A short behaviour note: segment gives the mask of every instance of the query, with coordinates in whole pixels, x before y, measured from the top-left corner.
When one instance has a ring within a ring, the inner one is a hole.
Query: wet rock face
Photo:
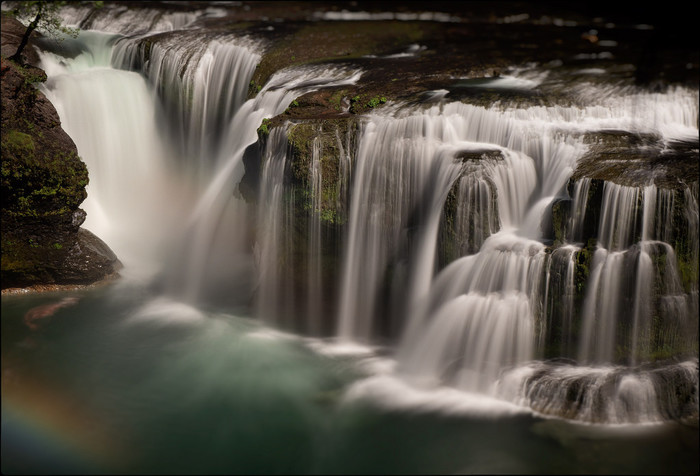
[[[2,41],[1,52],[4,57],[9,57],[15,54],[26,29],[20,22],[13,18],[3,15],[2,20],[2,33],[1,31]],[[27,46],[23,51],[23,55],[29,64],[36,64],[38,61],[38,55],[32,46],[34,41],[38,38],[39,33],[35,31],[31,35],[30,40]]]
[[[60,126],[58,114],[50,102],[32,83],[44,81],[47,75],[41,70],[31,66],[20,66],[2,57],[2,173],[1,177],[2,213],[2,289],[43,284],[87,284],[97,281],[115,273],[122,265],[109,248],[92,234],[79,228],[85,219],[85,212],[78,207],[87,195],[85,189],[88,182],[87,168],[78,156],[75,144]],[[5,35],[5,28],[11,31],[17,30],[16,20],[3,18],[3,52],[12,49],[10,42],[19,40],[17,35]]]
[[[585,177],[608,181],[627,186],[643,186],[651,183],[664,188],[681,188],[686,184],[697,182],[700,178],[698,162],[698,141],[689,140],[666,143],[650,134],[640,135],[624,131],[600,131],[596,133],[588,134],[587,141],[590,145],[589,151],[578,163],[573,178],[575,180]]]
[[[543,414],[563,417],[593,423],[613,422],[618,423],[670,420],[698,421],[698,391],[697,360],[681,363],[669,362],[651,367],[641,367],[634,370],[609,368],[593,373],[582,372],[577,368],[562,362],[550,362],[543,364],[520,383],[521,396],[535,410]]]

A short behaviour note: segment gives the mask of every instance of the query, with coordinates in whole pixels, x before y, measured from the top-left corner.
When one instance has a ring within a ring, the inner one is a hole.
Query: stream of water
[[[112,21],[100,16],[70,44],[82,52],[73,58],[42,51],[41,64],[49,79],[41,88],[56,108],[90,173],[85,227],[107,242],[125,265],[120,281],[98,288],[27,296],[2,296],[2,469],[7,474],[127,473],[131,474],[532,473],[694,473],[698,467],[698,431],[675,418],[683,405],[697,406],[697,287],[683,288],[671,229],[677,200],[682,200],[689,245],[697,262],[697,183],[675,194],[651,183],[639,188],[604,182],[598,243],[593,247],[580,318],[576,323],[574,278],[593,184],[585,178],[566,188],[578,161],[590,150],[585,134],[606,129],[653,135],[663,142],[697,137],[698,93],[681,88],[661,93],[610,91],[604,104],[489,108],[442,100],[420,105],[391,104],[364,117],[347,137],[317,125],[310,152],[308,190],[301,190],[287,179],[293,158],[287,139],[292,123],[273,129],[261,146],[258,203],[245,200],[239,192],[246,151],[257,142],[260,122],[283,113],[294,99],[313,90],[356,84],[363,70],[324,64],[285,69],[274,74],[253,99],[246,99],[249,83],[265,47],[260,41],[231,34],[206,35],[186,27],[196,14]],[[323,141],[337,149],[336,206],[347,214],[341,239],[328,246]],[[554,252],[545,220],[557,200],[568,200],[572,212]],[[655,347],[690,349],[660,367],[643,366]],[[456,236],[449,259],[439,253],[448,203]],[[683,382],[694,401],[682,402],[658,382]],[[142,37],[160,30],[177,32],[144,50]],[[512,77],[507,87],[536,87],[538,79]],[[309,201],[303,230],[297,221],[299,197]],[[659,279],[664,282],[652,317],[650,296]],[[545,347],[558,334],[556,359]],[[653,335],[654,319],[663,319],[662,335]],[[79,8],[71,19],[82,22]]]

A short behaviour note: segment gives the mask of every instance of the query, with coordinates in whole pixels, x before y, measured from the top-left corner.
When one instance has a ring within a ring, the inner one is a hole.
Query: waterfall
[[[284,234],[285,225],[289,225],[289,218],[293,215],[284,208],[284,179],[287,154],[287,139],[284,128],[275,128],[270,134],[263,157],[260,191],[259,237],[256,247],[256,257],[258,264],[258,315],[274,324],[280,325],[284,319],[284,311],[294,308],[292,301],[294,294],[292,287],[294,281],[292,273],[279,269],[281,255],[285,253],[284,245],[280,246],[277,242]]]
[[[377,317],[377,294],[386,278],[405,279],[404,285],[389,288],[400,289],[397,309],[390,310],[389,316],[399,320],[406,313],[407,318],[393,326],[403,330],[403,342],[398,352],[403,373],[431,380],[446,378],[464,388],[484,390],[492,383],[503,365],[511,365],[533,358],[535,318],[545,260],[544,245],[538,241],[542,216],[550,201],[561,193],[575,162],[586,147],[571,137],[560,140],[553,124],[564,111],[535,108],[527,114],[452,103],[395,117],[371,116],[360,137],[353,186],[348,239],[339,314],[339,337],[370,343]],[[500,229],[479,230],[486,238],[477,254],[456,260],[437,276],[436,246],[439,220],[445,200],[460,175],[477,167],[489,180],[471,180],[477,188],[494,184]],[[469,342],[489,343],[482,351],[469,346]],[[469,157],[469,168],[457,157]]]
[[[212,291],[230,282],[236,291],[234,295],[242,297],[248,293],[249,283],[241,277],[251,272],[252,264],[248,249],[248,232],[245,225],[247,210],[243,202],[232,196],[236,181],[241,175],[240,161],[245,148],[257,138],[255,130],[266,111],[260,107],[251,112],[252,103],[243,112],[248,82],[260,57],[254,44],[244,39],[221,35],[203,40],[198,34],[183,41],[183,32],[149,44],[148,52],[143,49],[144,40],[127,38],[116,43],[112,62],[126,69],[141,69],[157,94],[163,109],[163,121],[167,123],[168,141],[179,168],[195,197],[185,224],[166,274],[166,290],[189,301],[196,301],[205,285],[205,269]],[[258,119],[244,120],[251,116]]]
[[[107,242],[125,265],[125,273],[133,272],[142,277],[153,275],[163,257],[161,251],[169,231],[180,218],[178,208],[182,194],[175,186],[177,178],[171,176],[167,163],[167,146],[161,142],[157,120],[157,107],[144,80],[138,74],[113,69],[109,66],[110,48],[116,36],[97,32],[83,32],[77,41],[84,51],[73,60],[66,60],[50,53],[42,53],[42,66],[49,77],[42,89],[57,109],[63,127],[75,142],[80,155],[87,165],[89,173],[88,199],[82,204],[88,215],[84,225]]]
[[[456,198],[456,210],[454,220],[454,234],[444,239],[457,241],[457,257],[477,252],[489,236],[499,230],[499,219],[496,206],[496,193],[495,186],[483,168],[472,164],[469,170],[465,170],[460,178]]]
[[[642,187],[627,187],[606,182],[604,188],[599,243],[594,255],[583,312],[582,333],[578,359],[582,363],[606,363],[628,359],[631,364],[638,363],[639,358],[648,358],[651,348],[666,340],[668,345],[675,346],[672,342],[678,338],[676,333],[688,328],[684,325],[672,326],[665,331],[671,333],[664,336],[652,336],[652,315],[657,312],[660,318],[689,321],[693,297],[682,290],[675,252],[671,245],[673,228],[669,221],[673,215],[674,193],[667,189],[660,189],[653,185]],[[614,355],[615,348],[621,344],[630,349],[623,357]],[[654,295],[658,295],[662,308],[657,310]],[[616,337],[616,331],[625,329],[628,333]]]
[[[229,266],[224,266],[226,272],[234,269],[234,278],[246,286],[250,285],[251,266],[248,239],[246,226],[240,226],[247,221],[246,203],[232,194],[244,173],[242,160],[246,148],[258,141],[257,128],[265,118],[270,118],[282,113],[296,97],[320,88],[351,84],[359,79],[361,72],[339,68],[329,68],[321,66],[286,70],[275,73],[255,98],[246,101],[233,117],[227,129],[233,132],[227,135],[221,146],[223,158],[218,160],[219,164],[202,192],[188,223],[187,238],[184,242],[186,260],[178,264],[186,274],[184,283],[176,282],[175,286],[188,300],[196,301],[203,290],[218,287],[213,277],[225,287],[230,284],[228,280],[222,282],[213,272],[223,264],[221,260],[229,260]]]
[[[573,245],[565,245],[554,250],[547,262],[544,302],[542,323],[539,327],[538,340],[539,355],[550,357],[554,355],[567,358],[575,358],[575,344],[573,340],[575,325],[576,269],[576,257],[581,248]],[[561,342],[556,351],[545,349],[547,342]],[[555,321],[560,322],[559,326],[555,325]]]
[[[352,186],[349,222],[349,235],[342,281],[338,333],[341,338],[370,341],[376,330],[373,325],[378,296],[386,268],[396,260],[392,255],[408,244],[401,242],[403,229],[412,220],[418,223],[424,219],[432,219],[432,223],[419,241],[432,241],[434,246],[427,245],[428,252],[415,262],[422,270],[415,274],[419,279],[432,273],[434,254],[429,251],[434,248],[440,210],[451,185],[459,174],[460,166],[452,161],[457,149],[441,149],[436,137],[448,132],[441,129],[442,124],[427,115],[396,119],[378,116],[366,125],[361,137],[355,165],[354,182]],[[414,281],[414,291],[420,293],[422,285]],[[427,137],[416,136],[423,130],[428,130]],[[402,156],[400,162],[394,159]]]
[[[581,242],[583,239],[584,226],[586,215],[586,208],[591,181],[589,178],[584,178],[575,182],[574,186],[573,201],[573,208],[569,218],[568,231],[568,242]]]
[[[697,362],[689,361],[678,365],[662,367],[657,369],[642,369],[634,373],[625,367],[597,367],[560,365],[541,362],[530,363],[503,373],[500,382],[501,397],[527,406],[543,414],[560,415],[564,417],[594,423],[651,423],[672,419],[686,409],[697,408],[698,400],[693,391],[676,394],[667,392],[665,386],[672,382],[682,382],[685,388],[697,388],[698,382]]]
[[[276,73],[254,99],[245,101],[248,83],[259,58],[254,42],[225,35],[215,35],[203,41],[173,41],[188,33],[180,31],[161,41],[88,32],[82,32],[79,46],[85,52],[62,67],[57,57],[49,53],[44,54],[49,98],[56,104],[66,129],[75,140],[99,192],[90,193],[85,205],[92,219],[85,224],[114,248],[128,269],[145,263],[164,264],[164,290],[187,301],[197,301],[205,289],[211,293],[230,294],[231,287],[238,290],[232,294],[246,303],[249,296],[254,263],[250,250],[247,204],[233,194],[243,173],[242,158],[246,148],[257,141],[257,129],[263,120],[282,113],[295,97],[322,87],[352,84],[361,76],[359,71],[321,66],[287,70]],[[80,95],[87,88],[96,88],[101,75],[105,80],[104,93],[94,95],[112,103],[89,103],[81,120],[75,109],[85,106]],[[108,111],[125,109],[124,128],[107,127]],[[143,228],[157,234],[158,238],[140,239],[137,231]],[[118,232],[133,240],[128,245],[120,246]],[[94,56],[98,50],[101,64],[84,60],[87,55]],[[129,69],[143,68],[143,76],[111,67]],[[124,184],[134,184],[137,193],[124,193]],[[154,177],[138,171],[145,167],[157,170]],[[108,168],[120,166],[124,173],[119,176]],[[160,140],[163,125],[167,125],[165,140]],[[144,43],[149,45],[148,55],[143,49]],[[110,223],[119,224],[111,232]],[[162,270],[150,269],[151,275]]]
[[[181,302],[248,306],[253,296],[255,315],[273,327],[365,345],[392,344],[400,379],[430,389],[446,386],[528,406],[538,412],[593,422],[644,422],[673,418],[674,397],[662,395],[664,379],[683,379],[697,388],[697,360],[666,366],[668,359],[697,359],[698,311],[698,183],[657,184],[663,167],[634,182],[573,175],[600,133],[619,130],[651,138],[661,152],[676,140],[697,140],[697,93],[679,87],[663,93],[641,93],[584,85],[575,93],[575,106],[524,106],[495,104],[489,108],[448,101],[442,92],[428,105],[388,104],[354,120],[352,133],[329,119],[289,121],[281,116],[294,99],[318,89],[355,85],[363,73],[355,69],[317,64],[278,70],[252,99],[247,98],[248,86],[265,47],[262,42],[220,31],[202,35],[196,20],[217,13],[217,9],[192,9],[168,16],[156,11],[109,8],[109,12],[90,14],[78,5],[64,11],[72,24],[113,32],[86,31],[66,44],[80,53],[69,59],[44,51],[40,58],[49,78],[43,87],[90,171],[85,226],[107,242],[126,266],[124,274],[158,284],[153,287]],[[242,199],[246,155],[258,150],[259,172],[255,205]],[[302,125],[309,134],[303,161],[294,148]],[[273,117],[275,126],[268,134],[260,124]],[[555,208],[562,215],[551,229]]]
[[[350,340],[371,341],[378,304],[376,296],[390,267],[404,270],[411,278],[408,308],[413,308],[426,292],[435,269],[435,247],[438,222],[443,203],[462,168],[455,158],[466,153],[484,151],[499,159],[477,161],[497,190],[497,207],[503,229],[511,230],[521,228],[520,233],[536,234],[540,224],[537,218],[531,219],[525,214],[538,180],[543,182],[547,196],[537,197],[534,209],[541,211],[547,204],[547,199],[558,195],[582,146],[570,141],[551,142],[546,134],[543,143],[532,133],[529,137],[523,130],[531,119],[537,123],[549,113],[544,109],[532,109],[532,117],[518,117],[519,112],[503,112],[455,103],[451,103],[415,113],[404,113],[404,117],[371,116],[360,138],[351,196],[348,245],[346,249],[339,315],[339,337]],[[556,162],[539,178],[535,161],[550,161],[562,154],[568,159]],[[408,243],[405,234],[406,229],[417,236],[415,243]],[[435,171],[442,167],[452,168],[448,178]],[[551,148],[551,157],[540,154],[538,148]],[[556,110],[552,114],[558,117],[561,111]]]
[[[300,124],[287,123],[285,127],[274,128],[265,142],[258,198],[257,225],[258,237],[256,253],[259,264],[259,275],[256,299],[257,315],[275,326],[312,335],[332,335],[334,321],[330,304],[335,303],[334,278],[332,274],[339,245],[335,235],[343,220],[343,203],[351,168],[350,144],[341,140],[338,126],[317,124]],[[302,135],[312,134],[309,156],[297,156],[287,142],[299,133],[298,126]],[[330,161],[327,154],[329,150],[339,154]],[[305,168],[296,160],[309,164]]]
[[[681,291],[671,240],[674,194],[656,186],[630,187],[603,182],[602,203],[594,204],[593,181],[587,177],[573,182],[571,206],[564,220],[564,242],[549,250],[545,218],[555,200],[566,196],[566,186],[578,159],[588,151],[584,133],[615,126],[648,131],[663,137],[685,136],[696,113],[669,114],[666,107],[678,91],[665,97],[643,95],[617,102],[609,108],[572,108],[487,109],[455,103],[419,109],[406,108],[369,116],[360,134],[352,188],[339,311],[339,339],[368,343],[381,341],[380,328],[400,329],[401,342],[397,352],[400,375],[412,382],[433,387],[446,384],[503,398],[506,374],[515,376],[518,368],[546,355],[578,360],[582,374],[609,375],[606,365],[619,361],[616,351],[623,342],[626,364],[633,366],[661,343],[669,348],[694,348],[681,334],[696,335],[688,311],[694,307],[694,294]],[[462,238],[474,242],[458,219],[465,209],[472,210],[469,221],[479,235],[477,250],[463,249],[441,272],[436,243],[449,235],[435,226],[441,215],[449,218],[452,231],[462,226]],[[632,374],[614,383],[620,401],[639,385],[650,395],[657,391],[640,376]],[[478,195],[482,204],[494,203],[498,226],[480,219],[477,208],[466,199]],[[651,307],[668,323],[651,330]],[[628,421],[635,419],[610,408],[609,421]],[[589,249],[590,232],[597,233],[597,248]],[[651,287],[662,287],[660,299],[651,297]],[[593,412],[583,412],[575,418],[594,420]],[[632,121],[630,110],[644,112]],[[440,168],[452,171],[441,180]],[[486,198],[493,190],[495,202]],[[587,209],[599,205],[600,213]]]
[[[174,145],[173,149],[180,155],[180,159],[191,168],[190,172],[206,183],[214,167],[218,162],[227,158],[222,146],[225,138],[229,140],[238,132],[230,128],[231,122],[245,101],[249,82],[260,59],[260,45],[250,40],[229,35],[202,36],[192,32],[179,32],[163,38],[121,38],[115,45],[112,63],[117,67],[142,72],[156,91],[163,106],[164,118],[168,123],[168,141]]]

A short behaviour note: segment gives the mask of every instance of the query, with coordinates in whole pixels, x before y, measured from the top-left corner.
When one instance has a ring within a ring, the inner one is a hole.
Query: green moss
[[[556,200],[553,204],[551,209],[552,217],[552,229],[554,240],[554,246],[558,246],[566,242],[567,226],[571,203],[570,200]]]
[[[75,153],[55,153],[49,156],[37,157],[34,153],[30,135],[15,133],[15,139],[20,138],[21,147],[16,144],[8,144],[3,134],[2,188],[4,201],[3,214],[16,217],[29,217],[52,216],[70,212],[79,206],[86,196],[85,186],[88,182],[87,169]]]
[[[143,38],[141,45],[143,49],[143,57],[145,62],[149,61],[151,56],[151,52],[153,44],[153,40],[149,38],[145,38],[144,40]]]
[[[697,290],[698,286],[699,273],[698,252],[696,244],[692,242],[687,231],[689,228],[695,226],[688,218],[687,213],[688,206],[694,206],[687,203],[686,188],[675,190],[673,203],[674,203],[672,222],[674,233],[673,245],[676,256],[678,272],[683,288],[686,293]],[[698,198],[697,194],[698,186],[696,182],[687,187],[692,199],[697,202]]]
[[[3,100],[0,181],[3,202],[2,211],[3,234],[2,239],[2,278],[4,285],[27,285],[37,283],[52,283],[60,273],[75,236],[74,214],[87,195],[85,188],[89,181],[87,167],[80,159],[73,143],[61,129],[56,114],[47,108],[48,101],[39,103],[41,93],[31,83],[45,79],[40,69],[20,68],[3,59],[3,75],[14,76],[13,80],[19,84],[14,96]],[[17,74],[25,81],[17,81]]]
[[[685,292],[692,292],[693,287],[697,287],[698,281],[698,269],[697,264],[685,260],[679,259],[677,262],[678,270],[682,285]]]
[[[262,87],[261,84],[257,83],[255,80],[251,80],[249,84],[248,93],[248,97],[254,97],[257,93],[261,91]]]
[[[2,257],[2,270],[3,280],[8,279],[9,281],[29,284],[34,283],[49,283],[54,282],[55,269],[52,267],[62,262],[67,250],[66,244],[56,241],[44,244],[39,240],[11,236],[4,236],[1,243]]]
[[[3,133],[2,138],[2,153],[3,157],[10,155],[20,154],[21,155],[33,155],[35,151],[35,146],[34,141],[31,135],[13,129]],[[3,161],[3,170],[2,174],[6,175],[5,161]]]
[[[376,96],[371,99],[366,103],[366,107],[373,108],[378,106],[387,102],[387,98],[384,96],[378,97],[380,96]]]
[[[673,349],[670,345],[666,344],[656,348],[649,354],[649,359],[653,362],[666,360],[674,358],[677,354],[676,349]]]
[[[340,224],[340,219],[335,211],[331,209],[324,209],[326,210],[321,210],[321,220],[324,222],[332,224]]]
[[[292,101],[285,111],[285,114],[290,114],[292,108],[296,108],[299,107],[299,103],[297,100],[293,100],[295,101]]]
[[[265,136],[269,135],[269,131],[270,119],[266,118],[264,118],[261,123],[261,124],[257,130],[258,135],[261,136]]]
[[[586,285],[590,272],[592,261],[596,246],[596,238],[590,238],[587,243],[580,251],[576,253],[575,272],[574,282],[576,287],[577,297],[577,302],[582,302],[584,296],[586,291]]]
[[[337,111],[342,111],[342,102],[343,98],[347,96],[347,89],[337,89],[330,97],[329,102],[332,107]]]
[[[356,114],[360,112],[359,109],[361,95],[356,95],[350,99],[350,103],[349,112]]]
[[[44,82],[47,80],[47,76],[44,71],[38,68],[32,66],[26,65],[22,65],[15,63],[18,71],[22,77],[26,86],[32,86],[33,93],[37,92],[33,85],[37,83]]]
[[[340,178],[340,150],[337,137],[353,133],[354,122],[345,120],[329,120],[299,123],[292,126],[288,132],[288,139],[292,153],[291,173],[293,182],[298,192],[296,196],[298,208],[319,214],[322,222],[328,225],[343,225],[346,221],[343,201],[340,196],[341,191]],[[318,147],[321,182],[320,190],[317,191],[320,199],[320,208],[314,210],[311,178],[310,174],[315,140],[318,141]]]

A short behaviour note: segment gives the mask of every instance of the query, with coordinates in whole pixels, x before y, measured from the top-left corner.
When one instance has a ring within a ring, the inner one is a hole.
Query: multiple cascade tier
[[[42,66],[50,77],[45,89],[90,171],[87,226],[111,245],[130,271],[146,269],[139,278],[157,282],[163,293],[197,304],[225,296],[237,306],[255,300],[255,314],[273,327],[370,346],[389,346],[396,356],[396,375],[421,389],[448,386],[528,406],[542,413],[592,422],[645,422],[679,418],[698,404],[698,182],[661,184],[652,173],[635,183],[574,175],[581,161],[589,160],[596,135],[610,130],[655,136],[660,155],[671,141],[697,138],[698,92],[679,88],[660,93],[607,89],[605,106],[590,99],[568,106],[478,106],[444,99],[444,92],[423,105],[389,104],[364,117],[285,123],[266,133],[260,123],[283,113],[295,98],[315,90],[357,83],[363,73],[356,69],[320,65],[286,69],[275,73],[253,99],[246,99],[249,82],[265,48],[263,43],[231,34],[206,35],[186,28],[159,37],[152,29],[177,30],[198,17],[193,13],[186,17],[143,19],[151,26],[93,18],[90,26],[115,33],[83,32],[75,43],[82,53],[72,59],[42,53]],[[255,182],[254,193],[241,193],[243,180]],[[596,98],[596,86],[581,83],[587,97]],[[75,24],[86,20],[75,10]]]

